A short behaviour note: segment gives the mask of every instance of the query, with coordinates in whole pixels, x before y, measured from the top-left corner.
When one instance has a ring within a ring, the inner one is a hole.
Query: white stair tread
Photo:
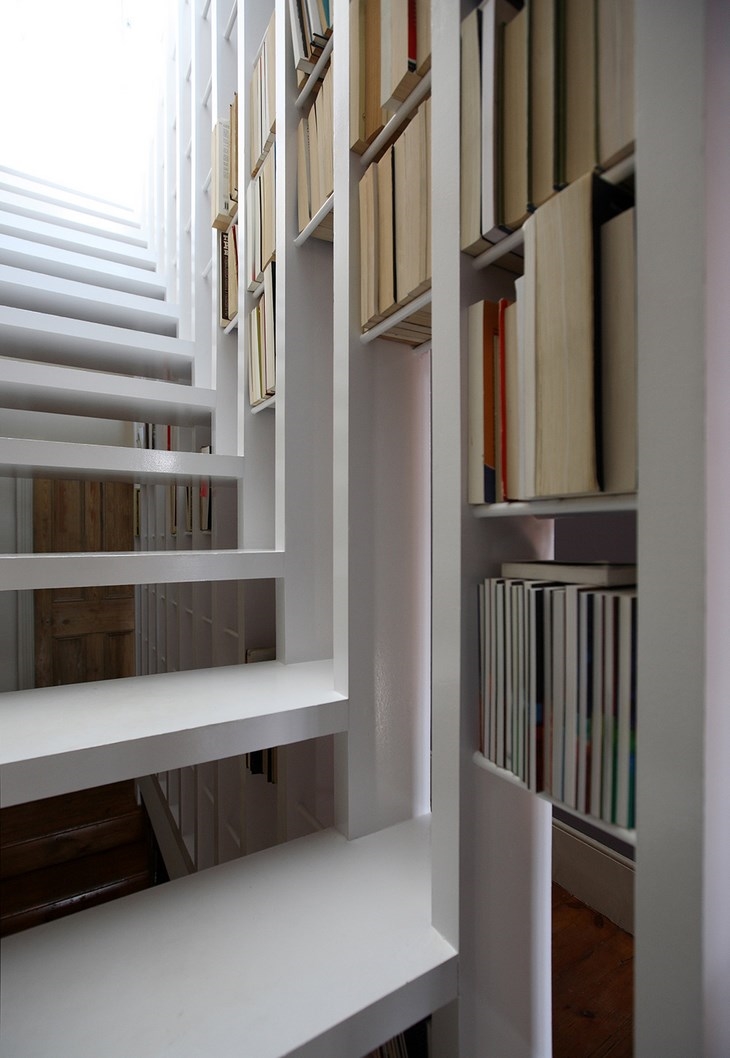
[[[29,272],[25,269],[0,264],[0,300],[4,305],[26,309],[56,316],[68,317],[172,336],[176,335],[179,317],[177,306],[160,300],[63,278]]]
[[[284,551],[230,549],[221,551],[202,550],[69,553],[0,554],[0,582],[5,590],[34,590],[46,588],[99,586],[130,584],[147,584],[264,579],[281,578],[284,574]]]
[[[162,300],[165,296],[166,288],[164,281],[158,274],[147,269],[105,260],[96,256],[48,245],[44,246],[35,241],[0,233],[0,263],[29,271],[92,284],[98,286]]]
[[[140,483],[180,484],[206,477],[218,482],[239,480],[243,472],[243,457],[235,456],[118,447],[112,446],[19,438],[0,437],[0,476],[23,477],[60,477],[96,480],[116,480]]]
[[[62,793],[347,730],[347,700],[335,690],[332,661],[285,665],[274,661],[9,692],[0,697],[0,787],[3,807]]]
[[[114,419],[129,422],[139,421],[188,426],[209,424],[216,402],[215,391],[157,380],[141,379],[99,372],[1,357],[0,362],[0,407]]]
[[[97,1058],[100,1040],[104,1040],[104,1058],[141,1058],[251,1055],[257,1058],[343,1058],[362,1054],[457,996],[456,952],[430,924],[430,879],[429,825],[427,816],[349,842],[335,831],[325,831],[7,938],[3,943],[3,1041],[6,1054],[47,1055],[62,1039],[66,1053],[78,1058]]]
[[[26,217],[3,210],[0,202],[0,232],[19,238],[23,238],[47,246],[52,246],[88,254],[92,256],[127,264],[154,271],[156,267],[154,251],[146,247],[134,246],[105,237],[61,226],[39,219]]]
[[[142,375],[185,380],[190,378],[194,354],[194,343],[178,338],[44,313],[26,309],[0,305],[0,345],[5,355],[31,360],[110,371],[128,375]]]
[[[0,165],[0,186],[3,190],[16,192],[34,198],[75,209],[92,215],[119,222],[136,228],[140,227],[139,218],[131,207],[124,206],[52,183],[43,180]]]
[[[147,240],[138,226],[131,226],[127,223],[92,216],[72,207],[47,202],[29,197],[22,193],[0,189],[0,208],[19,216],[76,230],[138,247],[147,247]]]

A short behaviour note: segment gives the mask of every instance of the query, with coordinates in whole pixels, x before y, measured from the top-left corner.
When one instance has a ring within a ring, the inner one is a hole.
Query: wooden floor
[[[633,937],[579,901],[557,885],[553,885],[553,1058],[631,1058],[633,1021]]]

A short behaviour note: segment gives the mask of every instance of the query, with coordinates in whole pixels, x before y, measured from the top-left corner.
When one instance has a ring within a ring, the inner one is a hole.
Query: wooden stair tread
[[[84,826],[131,812],[137,808],[133,780],[125,780],[106,785],[55,796],[0,809],[0,839],[3,849],[19,842],[23,842]]]
[[[109,818],[69,827],[52,833],[17,841],[0,849],[0,878],[7,878],[81,857],[138,841],[144,842],[146,833],[143,811],[136,807],[132,811]]]
[[[67,898],[27,909],[20,909],[16,913],[1,916],[0,925],[0,936],[5,937],[79,911],[88,909],[146,889],[152,884],[149,872],[144,872],[131,877],[117,880],[95,890],[79,894],[74,894]]]
[[[3,884],[1,914],[3,921],[32,911],[54,906],[73,904],[75,909],[80,905],[87,906],[86,898],[102,890],[114,890],[114,895],[129,882],[142,882],[144,887],[149,879],[149,856],[147,846],[142,843],[132,843],[79,859],[42,868],[5,880]]]

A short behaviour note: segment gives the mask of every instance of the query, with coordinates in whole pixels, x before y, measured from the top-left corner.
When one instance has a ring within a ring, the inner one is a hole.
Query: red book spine
[[[509,498],[507,476],[507,450],[506,427],[507,414],[506,403],[506,368],[504,315],[506,308],[512,303],[507,299],[502,298],[499,302],[499,389],[500,423],[500,446],[501,450],[500,469],[503,499]]]

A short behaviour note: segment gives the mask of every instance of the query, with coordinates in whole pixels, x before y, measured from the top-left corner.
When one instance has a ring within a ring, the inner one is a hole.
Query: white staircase
[[[453,999],[456,989],[456,953],[431,926],[429,820],[422,817],[353,841],[330,829],[7,938],[2,943],[2,1052],[49,1055],[57,1044],[77,1057],[97,1055],[100,1037],[108,1056],[229,1053],[236,1040],[260,1056],[356,1057]],[[245,466],[236,437],[238,414],[221,417],[221,393],[194,380],[217,376],[209,367],[197,370],[201,346],[177,337],[178,317],[141,229],[117,212],[0,168],[0,475],[22,479],[54,476],[182,486],[208,479],[217,487],[242,492]],[[0,699],[0,769],[3,807],[122,779],[162,773],[167,794],[206,762],[325,736],[344,736],[350,723],[348,698],[337,690],[332,660],[283,664],[279,661],[145,675],[126,680],[11,692]],[[237,548],[105,554],[0,554],[1,590],[120,584],[190,587],[194,593],[227,582],[271,580],[283,586],[288,557],[277,547],[245,549],[239,527]],[[213,433],[220,455],[35,437],[39,414],[172,424]],[[218,373],[221,387],[230,384],[230,370]],[[170,1003],[185,1010],[182,1020],[170,1014]],[[32,966],[33,994],[23,987]],[[224,768],[214,782],[229,782]]]

